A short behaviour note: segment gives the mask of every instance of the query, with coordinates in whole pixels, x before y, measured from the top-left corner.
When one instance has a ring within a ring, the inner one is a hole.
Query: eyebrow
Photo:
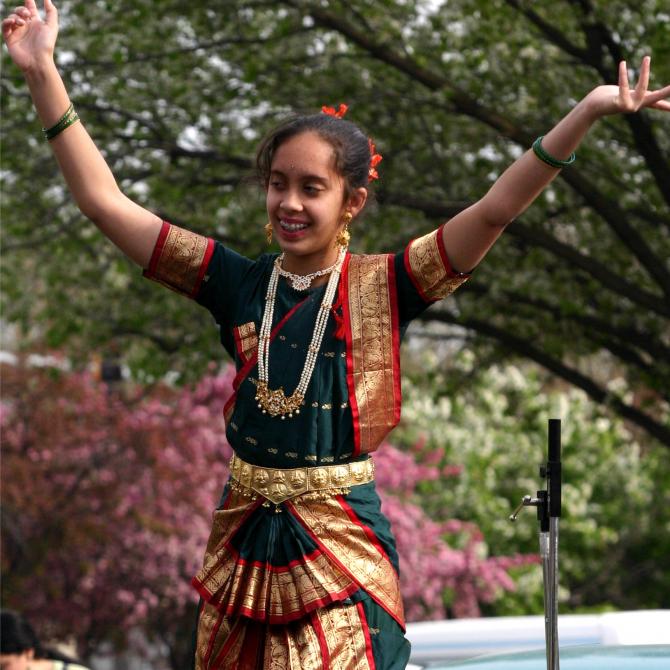
[[[299,175],[299,178],[304,181],[317,181],[322,183],[325,185],[330,185],[330,180],[326,177],[321,176],[313,174],[307,174],[303,175]],[[280,170],[273,169],[270,173],[271,178],[274,175],[285,178],[288,176]]]

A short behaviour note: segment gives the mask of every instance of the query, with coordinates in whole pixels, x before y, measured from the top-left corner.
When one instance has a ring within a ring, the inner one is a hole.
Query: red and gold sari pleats
[[[205,605],[200,613],[196,657],[196,670],[375,670],[375,664],[368,626],[362,605],[358,604],[340,604],[318,610],[308,617],[287,626],[273,626],[239,618],[233,623],[210,606]]]

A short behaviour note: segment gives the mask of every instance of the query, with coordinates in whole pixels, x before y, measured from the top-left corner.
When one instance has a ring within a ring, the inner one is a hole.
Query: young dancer
[[[370,456],[400,417],[399,343],[410,320],[461,285],[505,229],[574,157],[574,151],[592,124],[601,116],[651,107],[670,112],[670,86],[649,92],[650,58],[644,58],[636,88],[629,89],[625,62],[620,65],[618,86],[597,86],[569,114],[508,169],[478,202],[397,254],[353,255],[348,253],[349,226],[363,209],[380,158],[367,136],[343,116],[345,108],[291,119],[267,136],[258,151],[257,166],[266,191],[268,237],[275,236],[282,253],[249,260],[217,242],[169,224],[125,197],[75,112],[52,59],[58,26],[56,7],[46,0],[44,21],[31,0],[3,20],[3,35],[12,58],[24,74],[46,134],[79,209],[152,278],[194,299],[210,310],[219,326],[221,341],[237,367],[233,396],[225,408],[226,434],[235,454],[200,572],[192,580],[201,597],[195,658],[196,668],[404,668],[409,655],[398,583],[398,564],[394,541],[374,488],[374,470]]]

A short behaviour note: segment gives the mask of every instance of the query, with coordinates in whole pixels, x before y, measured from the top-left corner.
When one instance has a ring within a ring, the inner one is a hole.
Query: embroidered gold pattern
[[[230,424],[233,429],[233,430],[238,431],[239,429],[238,425],[234,422],[231,421]]]
[[[366,670],[370,668],[366,651],[366,642],[363,627],[366,624],[362,623],[356,604],[322,609],[318,613],[319,620],[325,637],[332,668],[345,668],[349,670]]]
[[[244,437],[245,441],[253,445],[257,445],[258,443],[258,442],[255,438],[248,436]]]
[[[370,670],[363,627],[364,623],[355,604],[337,605],[317,610],[318,624],[322,632],[327,650],[329,668],[343,670]],[[314,622],[311,618],[304,618],[297,625],[265,628],[260,644],[263,648],[263,669],[268,670],[289,670],[293,668],[304,670],[323,670],[325,664]],[[197,670],[212,669],[217,662],[216,668],[230,669],[241,667],[239,655],[246,638],[258,624],[248,620],[237,620],[232,634],[238,637],[224,659],[217,659],[213,653],[207,665],[202,664],[200,654],[196,663]],[[225,620],[225,625],[216,639],[216,650],[222,649],[230,633],[230,624]]]
[[[242,356],[245,362],[246,361],[255,354],[258,346],[258,340],[255,322],[252,321],[236,327],[237,335]]]
[[[348,293],[352,341],[353,384],[359,415],[360,453],[374,451],[397,422],[395,416],[395,399],[396,380],[394,376],[400,372],[394,368],[393,330],[388,271],[388,257],[384,255],[351,256],[348,273],[349,289]]]
[[[324,403],[321,407],[321,409],[326,410],[331,410],[332,408],[332,404],[328,403]]]
[[[334,358],[335,356],[335,352],[331,352],[333,351],[329,352],[325,352],[323,353],[324,357]]]
[[[301,496],[286,503],[294,514],[298,515],[308,527],[313,528],[314,524],[322,523],[325,531],[319,535],[320,541],[361,584],[366,591],[371,594],[376,601],[380,603],[399,621],[404,621],[404,614],[397,575],[389,560],[371,543],[363,528],[353,522],[335,497],[319,501],[304,501]]]
[[[268,448],[267,450],[269,453],[276,454],[278,453],[278,449],[276,448]]]
[[[426,298],[431,301],[442,299],[454,291],[466,281],[468,277],[449,277],[441,256],[439,247],[438,236],[442,234],[442,229],[438,228],[430,233],[412,241],[409,248],[408,255],[410,268],[413,278],[419,285]]]
[[[206,668],[205,662],[212,635],[215,635],[212,645],[210,658],[215,658],[223,646],[227,638],[230,631],[230,625],[213,606],[205,602],[202,606],[198,621],[196,644],[196,667],[198,670]]]
[[[170,225],[163,247],[151,278],[179,292],[191,295],[196,287],[199,273],[206,253],[208,242],[207,238],[174,225]]]
[[[296,458],[298,457],[298,453],[296,452],[286,452],[285,456],[292,458]]]
[[[310,454],[304,456],[304,460],[308,461],[312,461],[316,462],[317,460],[317,456],[315,455]]]
[[[349,492],[349,487],[373,481],[374,475],[374,462],[370,459],[332,466],[326,465],[320,467],[274,468],[253,465],[233,455],[230,462],[231,482],[231,489],[242,493],[247,497],[252,497],[253,493],[259,494],[276,505],[309,492],[318,491],[325,497],[344,492]]]

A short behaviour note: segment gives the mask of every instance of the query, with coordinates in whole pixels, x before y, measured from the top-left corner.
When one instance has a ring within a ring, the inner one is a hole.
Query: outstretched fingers
[[[51,0],[44,0],[45,17],[46,23],[52,26],[57,25],[57,10],[55,6]],[[34,0],[25,0],[28,2],[34,2]]]
[[[645,99],[645,106],[663,110],[670,111],[670,101],[667,99],[670,98],[670,84],[656,91],[648,92]]]
[[[33,18],[38,18],[39,20],[39,13],[36,5],[35,0],[25,0],[25,7],[30,13]]]
[[[644,56],[641,66],[639,79],[635,91],[636,96],[640,101],[643,100],[648,88],[650,73],[650,64],[651,58],[648,56]]]

